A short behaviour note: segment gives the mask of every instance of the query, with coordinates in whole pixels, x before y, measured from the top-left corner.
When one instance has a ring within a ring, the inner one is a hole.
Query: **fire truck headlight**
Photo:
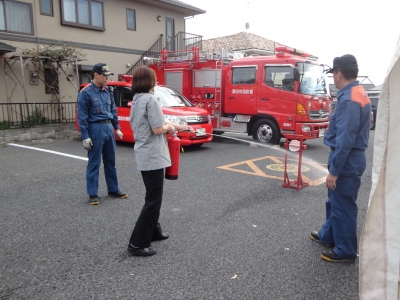
[[[303,125],[302,127],[302,131],[305,132],[311,132],[311,127],[309,126]]]
[[[176,123],[182,125],[187,125],[186,119],[184,118],[178,117],[180,116],[170,115],[164,115],[166,120],[170,121],[168,122]]]

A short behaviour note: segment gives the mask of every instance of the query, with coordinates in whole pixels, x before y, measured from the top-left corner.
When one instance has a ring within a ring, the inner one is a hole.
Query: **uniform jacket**
[[[329,173],[335,176],[338,176],[350,152],[354,150],[363,150],[367,148],[369,136],[371,117],[371,103],[363,87],[359,85],[359,81],[354,81],[344,87],[337,92],[337,104],[335,110],[331,115],[328,129],[324,138],[324,143],[328,146],[335,149],[333,154],[331,166],[329,168]]]
[[[112,91],[110,90],[108,86],[104,85],[100,88],[96,86],[92,81],[91,83],[82,89],[78,95],[78,123],[79,123],[82,140],[89,138],[88,131],[88,127],[90,123],[94,123],[106,120],[110,120],[115,130],[120,129],[115,102]]]

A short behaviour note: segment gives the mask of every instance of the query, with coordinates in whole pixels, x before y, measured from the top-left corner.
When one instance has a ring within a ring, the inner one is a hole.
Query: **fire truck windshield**
[[[297,67],[299,71],[300,75],[300,82],[299,93],[303,94],[312,95],[328,95],[326,74],[324,72],[324,68],[320,65],[316,65],[309,63],[297,63]]]
[[[154,94],[158,99],[160,102],[161,106],[170,107],[176,107],[193,106],[193,104],[188,101],[185,97],[173,89],[171,88],[160,86],[156,86],[154,90]]]

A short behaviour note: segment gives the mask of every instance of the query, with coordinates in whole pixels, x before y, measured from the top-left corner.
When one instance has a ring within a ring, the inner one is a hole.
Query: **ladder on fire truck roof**
[[[197,47],[192,47],[192,49],[170,51],[162,50],[158,53],[153,52],[144,57],[144,61],[146,65],[153,64],[164,64],[162,65],[185,63],[191,63],[195,62],[198,63],[210,61],[210,60],[221,61],[225,64],[227,64],[231,61],[240,58],[245,57],[245,53],[241,51],[227,51],[223,50],[214,52],[210,52],[201,50]]]
[[[215,86],[214,96],[219,95],[218,99],[215,99],[214,106],[214,110],[218,111],[218,113],[214,113],[214,115],[222,116],[221,115],[221,110],[222,96],[221,89],[222,81],[221,83],[222,77],[222,68],[224,64],[224,60],[222,59],[216,61],[216,70],[214,88]],[[218,78],[218,73],[219,75],[219,79]],[[218,82],[218,80],[219,81],[219,85]]]
[[[246,57],[246,53],[242,51],[227,51],[223,49],[220,51],[210,52],[201,50],[199,47],[193,47],[189,49],[172,51],[162,50],[158,53],[154,52],[149,53],[144,59],[145,64],[162,64],[164,65],[182,63],[198,63],[210,61],[210,60],[221,61],[227,65],[230,61]],[[307,58],[315,61],[319,58],[301,50],[285,46],[276,47],[276,56],[283,57],[287,55],[293,55]]]

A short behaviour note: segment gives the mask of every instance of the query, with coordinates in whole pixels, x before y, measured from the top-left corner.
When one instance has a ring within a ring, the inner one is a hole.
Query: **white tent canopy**
[[[368,209],[360,244],[360,299],[364,300],[371,299],[400,299],[400,183],[400,94],[400,38],[386,77],[382,87],[379,102],[379,108],[377,112],[377,119],[374,144],[374,152],[372,176],[372,185]]]

